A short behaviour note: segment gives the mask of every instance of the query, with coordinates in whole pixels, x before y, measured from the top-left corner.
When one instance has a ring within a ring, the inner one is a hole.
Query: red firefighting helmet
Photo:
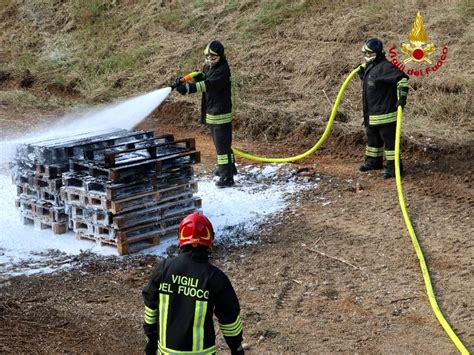
[[[211,248],[213,244],[214,237],[214,233],[212,225],[208,218],[198,212],[194,212],[186,217],[182,220],[179,226],[179,247],[182,247],[186,245],[194,245],[192,246],[202,245]]]

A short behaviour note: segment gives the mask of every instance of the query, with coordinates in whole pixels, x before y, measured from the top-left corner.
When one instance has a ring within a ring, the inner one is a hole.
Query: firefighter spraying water
[[[205,59],[205,63],[201,71],[192,72],[178,79],[172,86],[182,95],[187,95],[198,92],[202,93],[201,106],[201,122],[208,124],[216,150],[217,156],[217,168],[215,174],[220,177],[215,186],[221,188],[234,186],[234,181],[233,177],[237,173],[235,165],[235,159],[231,148],[232,142],[232,134],[233,106],[230,68],[224,53],[224,47],[220,41],[212,40],[207,45],[204,51]]]

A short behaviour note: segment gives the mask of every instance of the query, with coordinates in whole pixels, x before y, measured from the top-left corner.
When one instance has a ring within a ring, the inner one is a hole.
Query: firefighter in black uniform
[[[176,90],[183,95],[199,92],[202,92],[201,109],[201,121],[209,125],[217,154],[217,168],[216,173],[220,178],[215,185],[219,187],[229,187],[234,185],[234,181],[233,177],[236,172],[235,161],[234,155],[231,148],[232,142],[232,128],[233,110],[231,76],[230,69],[224,53],[224,47],[220,41],[213,40],[207,44],[204,52],[205,56],[205,64],[201,72],[194,72],[184,77],[191,82],[182,82],[177,85]]]
[[[217,317],[221,331],[233,355],[245,354],[241,344],[243,331],[240,315],[240,308],[238,299],[229,279],[219,268],[209,263],[210,252],[213,244],[214,234],[211,222],[204,216],[196,212],[181,220],[179,227],[179,239],[180,255],[163,261],[156,267],[148,284],[143,291],[143,296],[145,305],[144,330],[147,340],[145,354],[216,354],[215,333],[213,322],[213,314]]]
[[[408,76],[402,71],[393,65],[386,59],[382,41],[375,37],[366,41],[362,49],[366,61],[361,66],[359,75],[362,80],[363,114],[368,140],[365,153],[365,159],[359,170],[364,172],[383,168],[383,156],[385,153],[387,164],[383,175],[385,179],[395,177],[395,143],[397,112],[397,106],[405,107],[408,91]],[[399,169],[402,170],[401,160]]]

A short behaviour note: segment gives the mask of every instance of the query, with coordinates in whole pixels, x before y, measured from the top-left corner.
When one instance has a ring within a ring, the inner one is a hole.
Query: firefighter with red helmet
[[[232,353],[236,355],[244,354],[242,343],[243,326],[241,322],[239,301],[228,277],[218,268],[209,262],[209,258],[214,239],[214,232],[211,222],[203,215],[196,212],[184,218],[179,225],[179,239],[180,255],[164,260],[156,267],[148,284],[142,292],[145,304],[144,329],[147,341],[145,350],[146,354],[215,354],[216,350],[213,316],[217,318],[221,331]]]
[[[181,95],[186,95],[198,92],[202,93],[201,106],[201,122],[207,123],[210,129],[217,155],[217,164],[216,175],[220,177],[216,184],[217,188],[230,187],[234,185],[234,181],[233,177],[236,173],[235,158],[231,148],[232,142],[232,132],[233,108],[231,74],[228,62],[224,53],[224,46],[220,41],[212,40],[207,45],[204,51],[205,59],[205,63],[201,72],[197,71],[184,76],[185,80],[177,84],[176,89]]]
[[[365,42],[362,48],[364,54],[365,62],[360,67],[359,75],[362,80],[362,88],[364,123],[368,140],[365,153],[365,159],[359,170],[364,172],[383,168],[383,158],[384,154],[387,162],[383,176],[387,179],[395,177],[395,141],[397,114],[397,106],[405,107],[408,93],[408,75],[393,65],[386,59],[382,41],[377,38],[371,38]],[[402,170],[401,160],[399,169]]]

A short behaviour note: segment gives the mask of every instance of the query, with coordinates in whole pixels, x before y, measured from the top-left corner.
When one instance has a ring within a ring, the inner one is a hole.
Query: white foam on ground
[[[258,182],[257,176],[264,175],[271,178],[272,173],[278,172],[278,166],[267,166],[263,168],[254,167],[251,172],[256,178],[251,181],[245,180],[245,175],[236,176],[237,186],[232,188],[218,189],[212,180],[206,179],[198,181],[198,195],[202,200],[202,211],[212,222],[215,230],[217,243],[222,238],[230,236],[245,244],[245,240],[239,240],[239,233],[256,233],[258,226],[266,221],[272,215],[286,207],[290,196],[305,185],[288,182],[271,184]],[[84,251],[88,251],[101,255],[118,255],[116,248],[109,246],[101,246],[91,241],[77,240],[72,232],[60,235],[54,235],[50,229],[40,230],[34,229],[32,225],[23,225],[20,218],[20,213],[15,207],[16,188],[12,183],[10,177],[5,175],[0,175],[0,192],[3,196],[0,200],[1,225],[0,234],[0,276],[26,274],[38,272],[49,272],[68,266],[67,261],[59,266],[44,264],[52,255],[45,254],[52,250],[56,250],[68,255],[77,255]],[[172,237],[164,240],[159,245],[148,248],[139,252],[141,254],[164,255],[168,246],[177,244],[177,237]],[[239,183],[239,176],[243,180]]]

